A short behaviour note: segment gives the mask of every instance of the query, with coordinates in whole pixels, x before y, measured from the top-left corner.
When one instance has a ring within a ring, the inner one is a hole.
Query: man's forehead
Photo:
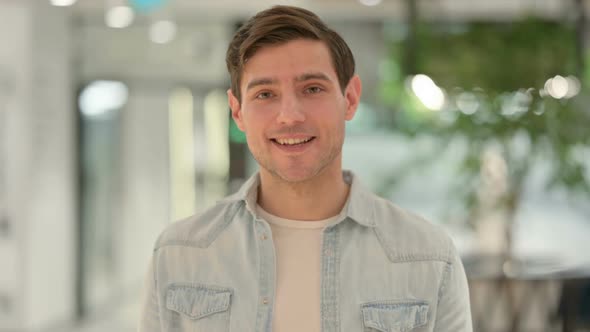
[[[331,65],[332,61],[332,55],[328,46],[323,41],[304,39],[297,39],[290,41],[271,45],[267,45],[260,47],[252,54],[248,58],[244,63],[242,68],[246,72],[253,70],[273,70],[278,67],[281,68],[303,66],[312,70],[321,70],[322,67]]]

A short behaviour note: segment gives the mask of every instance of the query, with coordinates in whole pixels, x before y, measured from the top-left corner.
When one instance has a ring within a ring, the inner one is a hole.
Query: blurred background
[[[248,151],[244,137],[231,121],[224,90],[230,85],[223,58],[232,33],[251,15],[278,2],[263,0],[0,0],[0,277],[0,331],[134,331],[136,324],[140,291],[154,241],[161,230],[173,221],[200,211],[237,188],[257,167]],[[475,331],[590,331],[590,79],[589,0],[294,0],[281,3],[303,6],[318,13],[349,42],[364,86],[362,103],[355,119],[348,123],[343,163],[377,193],[447,229],[459,249],[469,278]]]

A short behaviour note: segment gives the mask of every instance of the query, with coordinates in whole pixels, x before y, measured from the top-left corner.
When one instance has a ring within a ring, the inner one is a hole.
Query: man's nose
[[[277,122],[286,125],[290,125],[295,123],[299,123],[305,121],[305,116],[303,111],[301,102],[296,95],[292,94],[284,94],[281,100],[280,106],[279,113],[277,117]]]

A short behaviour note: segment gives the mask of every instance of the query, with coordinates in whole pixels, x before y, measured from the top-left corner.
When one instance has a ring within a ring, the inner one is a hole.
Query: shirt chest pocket
[[[224,288],[215,286],[194,284],[173,284],[168,287],[166,294],[166,306],[169,316],[166,322],[169,331],[188,331],[193,332],[204,331],[219,332],[224,331],[229,331],[230,315],[230,309],[232,290],[228,288]]]
[[[361,310],[364,329],[364,332],[374,332],[378,331],[383,332],[414,332],[422,331],[421,327],[425,328],[428,321],[428,305],[426,302],[414,301],[405,302],[395,301],[378,301],[361,304]]]

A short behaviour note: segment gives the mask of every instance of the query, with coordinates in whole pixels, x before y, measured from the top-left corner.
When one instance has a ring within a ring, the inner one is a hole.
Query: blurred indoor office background
[[[236,28],[250,15],[277,2],[265,0],[0,0],[0,331],[134,331],[137,318],[139,293],[154,241],[161,230],[172,221],[199,212],[239,186],[256,168],[243,136],[230,120],[225,94],[229,81],[224,62],[226,46]],[[590,331],[590,51],[589,0],[295,0],[282,3],[304,6],[317,12],[351,44],[365,89],[357,117],[348,124],[343,163],[379,194],[445,227],[461,252],[470,283],[475,331]]]

